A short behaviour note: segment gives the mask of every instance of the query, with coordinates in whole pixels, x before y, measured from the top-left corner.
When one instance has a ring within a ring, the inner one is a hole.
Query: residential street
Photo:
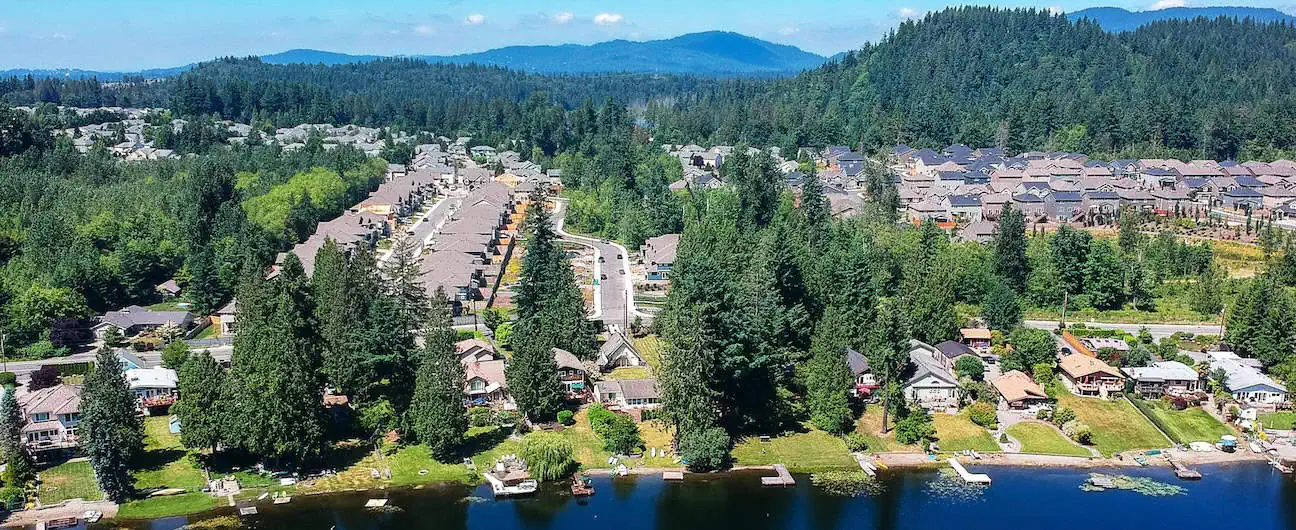
[[[73,364],[93,362],[96,350],[92,349],[87,352],[78,353],[69,356],[50,359],[26,361],[10,361],[4,364],[7,371],[15,373],[21,377],[34,371],[45,365]],[[233,350],[232,344],[207,348],[193,348],[194,351],[208,350],[218,362],[228,362],[231,358]],[[161,351],[144,352],[134,354],[143,360],[156,365],[161,363]]]
[[[647,319],[652,319],[650,315],[638,312],[634,307],[629,252],[621,245],[612,241],[604,242],[600,240],[568,233],[562,228],[567,204],[566,199],[557,199],[554,214],[555,231],[566,241],[583,245],[595,249],[595,275],[599,280],[595,293],[596,310],[590,318],[594,320],[602,320],[611,326],[624,327],[637,316]]]
[[[446,197],[437,200],[425,215],[407,229],[414,240],[419,242],[420,247],[425,246],[433,233],[442,226],[453,212],[457,209],[466,193],[461,190],[454,190]],[[379,262],[385,262],[390,256],[393,251],[387,250],[380,255]]]

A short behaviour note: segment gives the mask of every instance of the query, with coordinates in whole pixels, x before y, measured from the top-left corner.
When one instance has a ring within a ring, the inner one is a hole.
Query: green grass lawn
[[[988,431],[972,422],[965,414],[961,413],[957,415],[941,414],[933,414],[933,420],[938,439],[937,444],[941,452],[955,452],[969,449],[981,452],[997,452],[1001,450]]]
[[[40,485],[38,493],[41,503],[46,504],[58,503],[64,500],[79,498],[92,501],[102,500],[105,496],[96,483],[92,469],[88,461],[75,461],[64,463],[40,472]]]
[[[181,443],[178,435],[169,432],[168,418],[164,416],[148,417],[144,421],[145,440],[145,451],[136,467],[135,477],[137,489],[144,491],[154,489],[181,488],[191,492],[200,491],[206,482],[206,478],[194,456],[190,454]]]
[[[631,342],[633,346],[643,357],[648,366],[654,370],[660,370],[660,365],[662,350],[664,345],[657,335],[648,335],[641,338],[632,338]]]
[[[1021,453],[1075,456],[1087,457],[1092,455],[1086,448],[1079,446],[1068,440],[1050,426],[1038,423],[1024,422],[1015,424],[1006,430],[1009,435],[1020,442],[1022,446]]]
[[[196,340],[213,339],[218,337],[219,326],[213,325],[208,325],[201,330],[194,338]]]
[[[1275,412],[1277,413],[1259,414],[1258,419],[1265,429],[1288,430],[1296,428],[1296,412]]]
[[[1149,405],[1149,409],[1160,421],[1170,436],[1180,443],[1186,444],[1197,441],[1214,443],[1219,440],[1220,436],[1234,434],[1231,430],[1200,407],[1193,407],[1180,411],[1174,410],[1169,404],[1162,400],[1144,400],[1145,404]]]
[[[915,445],[906,445],[896,442],[894,435],[894,415],[888,419],[888,426],[891,430],[885,434],[881,434],[882,420],[882,410],[880,405],[869,405],[861,416],[856,422],[855,432],[861,434],[867,440],[869,452],[922,452],[921,448]]]
[[[1110,456],[1120,452],[1136,449],[1166,448],[1172,443],[1131,404],[1123,399],[1115,401],[1081,397],[1063,391],[1057,394],[1059,406],[1070,408],[1076,411],[1078,419],[1092,428],[1094,446],[1104,455]]]
[[[208,511],[224,504],[226,500],[214,497],[210,494],[199,491],[177,495],[149,498],[133,501],[120,506],[117,517],[124,519],[151,519],[191,514]]]
[[[640,366],[642,367],[623,367],[617,368],[607,375],[606,378],[612,380],[640,379],[651,378],[652,374],[649,368]]]
[[[797,472],[808,472],[827,469],[844,469],[857,468],[858,464],[850,455],[842,439],[817,429],[811,428],[806,432],[798,433],[776,437],[767,442],[763,442],[757,437],[750,437],[735,445],[732,454],[736,465],[762,465],[785,464],[789,470]]]

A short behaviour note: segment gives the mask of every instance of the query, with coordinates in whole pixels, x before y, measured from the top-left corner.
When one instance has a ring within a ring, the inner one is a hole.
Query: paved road
[[[1177,332],[1185,332],[1195,334],[1219,335],[1221,328],[1217,325],[1204,326],[1200,325],[1172,324],[1132,324],[1083,322],[1085,326],[1092,328],[1118,329],[1137,336],[1142,328],[1147,328],[1153,337],[1158,339],[1167,337]],[[1025,327],[1037,329],[1053,330],[1057,328],[1057,321],[1049,320],[1028,320],[1023,323]]]
[[[95,355],[94,351],[90,351],[51,359],[28,361],[8,361],[3,368],[20,376],[24,376],[36,370],[45,365],[74,364],[93,362]],[[233,345],[227,345],[208,348],[194,348],[194,351],[208,350],[218,362],[228,362],[231,358],[233,350]],[[136,353],[136,356],[149,363],[156,365],[161,365],[161,351]]]
[[[437,200],[429,210],[427,214],[405,229],[410,233],[410,237],[422,247],[427,245],[433,234],[442,227],[461,204],[466,192],[459,190],[452,190],[448,196]],[[379,256],[379,262],[384,262],[389,258],[393,251],[389,249]]]
[[[611,325],[622,327],[637,316],[651,320],[651,316],[635,310],[630,267],[630,255],[626,248],[617,243],[571,234],[562,229],[567,203],[566,199],[557,199],[554,216],[555,231],[565,240],[592,248],[595,252],[595,274],[599,282],[595,289],[595,298],[596,308],[591,320],[602,320]]]

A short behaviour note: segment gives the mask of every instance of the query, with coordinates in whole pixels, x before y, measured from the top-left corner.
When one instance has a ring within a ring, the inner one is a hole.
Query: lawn
[[[644,337],[631,339],[632,345],[644,358],[649,367],[655,370],[659,370],[660,366],[663,344],[657,335],[648,335]]]
[[[915,445],[906,445],[896,442],[894,436],[894,430],[890,431],[884,435],[880,434],[882,425],[882,410],[880,405],[870,405],[856,422],[855,432],[864,436],[868,444],[868,452],[921,452],[921,448]],[[894,429],[895,418],[893,416],[889,418],[888,427]]]
[[[145,439],[145,452],[141,457],[134,475],[136,480],[136,488],[142,491],[169,488],[181,488],[191,492],[200,491],[206,482],[206,478],[198,464],[181,443],[178,435],[169,432],[168,418],[164,416],[148,417],[144,421]]]
[[[1085,448],[1077,445],[1064,437],[1052,427],[1040,423],[1022,422],[1013,425],[1007,429],[1007,434],[1021,443],[1021,452],[1033,454],[1063,455],[1088,457],[1092,454]]]
[[[651,378],[652,374],[649,368],[640,366],[641,367],[621,367],[617,368],[607,375],[606,378],[612,380],[640,379]]]
[[[151,519],[192,514],[208,511],[224,504],[226,500],[214,497],[209,494],[200,491],[178,495],[148,498],[130,502],[120,506],[117,517],[124,519]]]
[[[793,472],[809,472],[828,469],[847,469],[859,467],[857,463],[849,453],[844,442],[841,438],[808,426],[809,431],[776,437],[767,442],[763,442],[757,437],[751,437],[737,443],[731,452],[736,465],[763,465],[784,464]]]
[[[1265,429],[1284,430],[1290,430],[1296,427],[1296,412],[1275,412],[1277,413],[1259,414],[1258,419]]]
[[[985,429],[975,424],[963,413],[957,415],[941,414],[933,414],[933,421],[936,431],[938,440],[937,444],[941,452],[956,452],[970,449],[981,452],[995,452],[1002,451],[989,432]]]
[[[40,483],[38,494],[42,504],[58,503],[64,500],[78,498],[94,501],[103,499],[104,495],[96,483],[92,469],[88,461],[81,460],[67,462],[45,470],[39,473]]]
[[[1078,419],[1092,428],[1094,446],[1104,455],[1108,456],[1134,449],[1144,449],[1163,448],[1170,446],[1170,441],[1131,404],[1123,399],[1115,401],[1081,397],[1065,392],[1058,392],[1059,406],[1070,408],[1076,411]]]
[[[194,338],[196,340],[213,339],[218,338],[219,332],[219,326],[212,325],[208,325],[201,330]]]
[[[1234,434],[1231,430],[1200,407],[1192,407],[1181,411],[1175,410],[1163,400],[1144,400],[1152,414],[1160,421],[1162,426],[1173,439],[1180,443],[1185,444],[1197,441],[1214,443],[1219,440],[1220,436]]]
[[[583,468],[608,468],[607,459],[612,455],[603,449],[603,442],[592,430],[588,421],[588,415],[585,410],[581,410],[574,416],[575,424],[558,432],[570,441],[573,449],[573,459]],[[511,453],[515,453],[520,449],[521,440],[510,438],[483,451],[476,452],[472,458],[479,470],[487,469],[500,456]]]

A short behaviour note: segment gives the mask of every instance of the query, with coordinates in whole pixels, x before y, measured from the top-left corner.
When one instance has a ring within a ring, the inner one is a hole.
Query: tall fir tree
[[[404,232],[396,237],[389,256],[384,264],[387,292],[395,299],[398,313],[401,318],[404,329],[410,330],[417,329],[425,322],[429,304],[426,290],[419,280],[420,274],[420,243]]]
[[[812,422],[821,429],[836,434],[846,433],[852,425],[853,418],[848,394],[853,378],[846,361],[845,351],[849,346],[844,329],[849,326],[846,313],[834,307],[826,309],[823,319],[818,324],[811,347],[812,355],[808,365],[806,381],[808,397],[807,402]]]
[[[864,354],[883,392],[883,432],[888,430],[888,422],[890,411],[901,407],[895,401],[895,391],[909,363],[909,340],[904,331],[908,326],[900,310],[896,308],[894,300],[884,300],[878,304],[876,315],[869,332]]]
[[[197,449],[216,449],[224,440],[224,421],[226,414],[224,396],[225,373],[208,351],[205,350],[190,356],[179,371],[178,377],[179,397],[170,410],[179,420],[183,428],[180,434],[180,439],[185,446]]]
[[[666,324],[667,337],[660,378],[664,414],[668,422],[675,428],[677,441],[685,432],[702,432],[719,425],[718,400],[711,382],[717,369],[715,354],[707,348],[711,342],[701,309],[697,307],[683,307],[678,313],[667,316],[673,321]]]
[[[418,369],[415,392],[409,414],[410,424],[418,441],[428,447],[433,457],[442,462],[451,462],[463,447],[468,424],[463,403],[463,392],[465,373],[455,349],[456,334],[453,329],[447,301],[439,291],[433,298],[432,317],[424,333],[424,346]]]
[[[7,486],[21,488],[35,476],[34,463],[24,444],[22,429],[25,424],[24,415],[18,404],[15,391],[9,388],[0,389],[4,396],[0,398],[0,457],[6,465],[2,478]]]
[[[101,489],[110,500],[120,503],[126,500],[134,490],[134,481],[130,473],[132,463],[143,451],[143,425],[141,416],[137,412],[135,395],[127,383],[120,360],[110,348],[102,347],[96,353],[94,369],[86,376],[82,399],[81,420],[78,429],[97,482]]]
[[[1029,272],[1029,264],[1026,253],[1028,243],[1025,231],[1025,218],[1024,213],[1013,208],[1010,201],[1004,207],[999,217],[997,231],[993,240],[995,272],[1001,277],[1017,292],[1023,292]]]
[[[548,421],[561,409],[565,396],[563,387],[559,379],[555,357],[553,337],[547,333],[541,321],[547,315],[542,314],[517,321],[514,325],[511,340],[514,352],[505,372],[510,392],[524,416],[533,421]]]
[[[1125,287],[1123,269],[1122,264],[1116,250],[1108,240],[1096,240],[1090,247],[1090,252],[1084,268],[1085,272],[1085,289],[1095,308],[1106,310],[1119,308],[1124,302]]]
[[[324,422],[322,402],[323,381],[319,369],[319,347],[309,286],[300,262],[290,253],[277,277],[269,281],[261,280],[256,273],[248,274],[238,295],[240,301],[239,330],[235,338],[235,352],[226,392],[229,409],[227,428],[232,443],[261,458],[298,465],[312,461],[320,455],[324,446]]]

